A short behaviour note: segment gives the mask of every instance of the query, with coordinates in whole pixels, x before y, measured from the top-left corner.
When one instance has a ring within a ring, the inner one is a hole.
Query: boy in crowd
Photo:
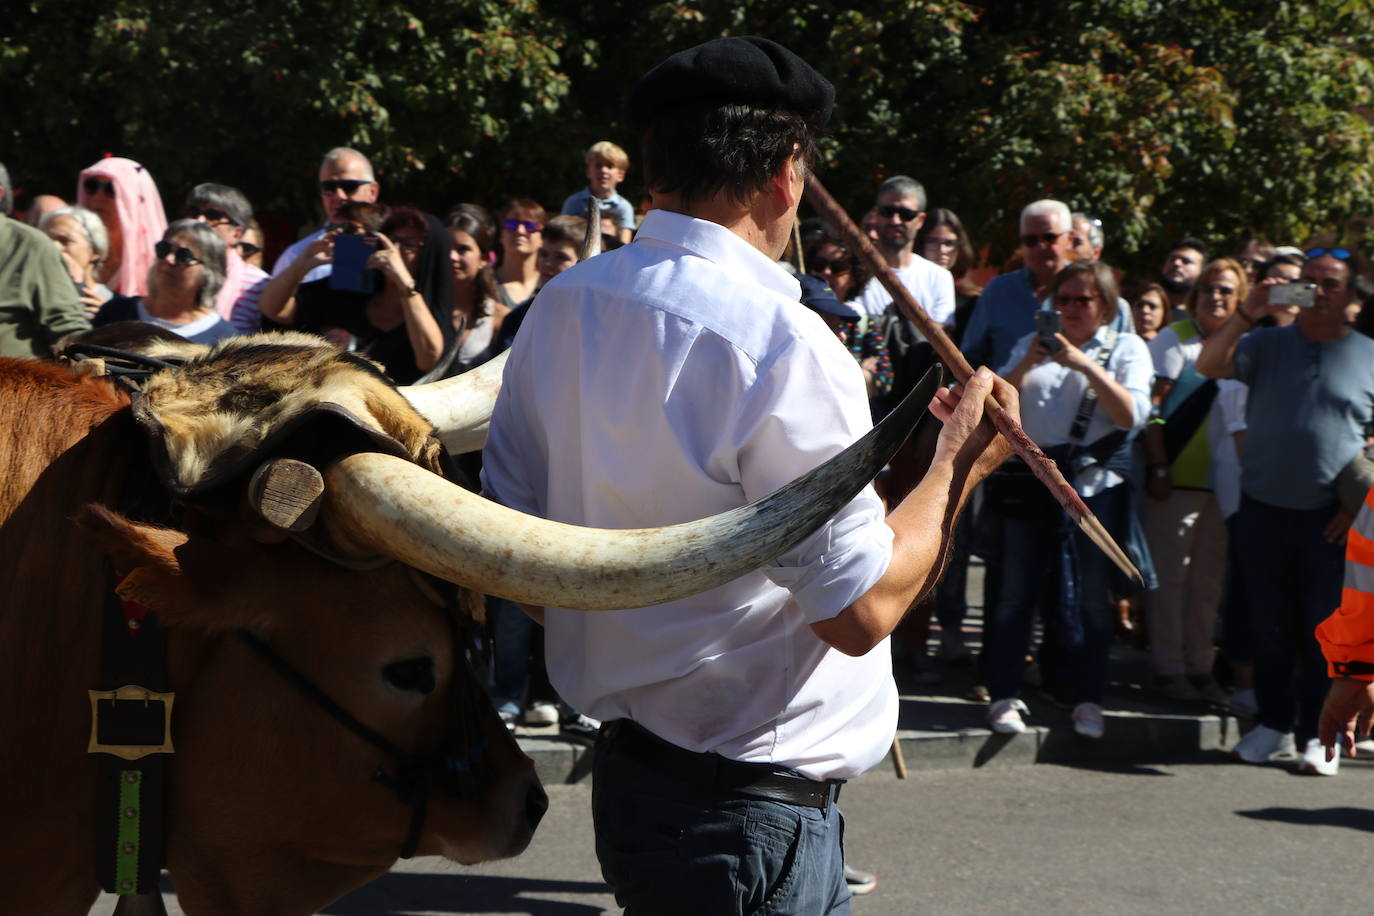
[[[589,197],[596,197],[601,211],[614,211],[620,215],[618,237],[623,242],[629,242],[635,225],[634,210],[629,201],[616,192],[616,188],[624,179],[629,167],[629,157],[621,147],[608,141],[600,141],[589,148],[585,156],[588,187],[578,191],[566,198],[561,209],[561,214],[585,217]]]
[[[537,257],[538,283],[535,294],[512,310],[503,321],[493,351],[499,353],[508,349],[527,313],[530,306],[538,296],[538,291],[554,277],[578,263],[580,249],[586,233],[586,220],[578,216],[562,215],[548,221],[543,228],[541,245]]]

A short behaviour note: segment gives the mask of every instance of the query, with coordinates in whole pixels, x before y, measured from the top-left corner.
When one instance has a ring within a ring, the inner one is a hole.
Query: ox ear
[[[175,530],[133,522],[101,505],[89,504],[74,518],[77,525],[100,545],[122,579],[116,590],[119,595],[158,612],[166,623],[207,627],[264,626],[267,613],[261,606],[250,609],[236,598],[241,595],[242,570],[235,552],[216,543]]]

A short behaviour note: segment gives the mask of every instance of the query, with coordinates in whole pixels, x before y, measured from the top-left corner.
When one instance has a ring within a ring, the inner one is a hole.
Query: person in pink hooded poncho
[[[151,176],[145,167],[130,159],[106,156],[81,172],[77,188],[77,203],[99,215],[109,234],[109,252],[101,269],[100,281],[116,292],[128,296],[141,296],[147,293],[146,281],[149,269],[154,260],[154,247],[166,230],[167,222],[160,195]]]

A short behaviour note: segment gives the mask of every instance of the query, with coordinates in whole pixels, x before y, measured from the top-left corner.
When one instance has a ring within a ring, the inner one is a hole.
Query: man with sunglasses
[[[875,200],[878,235],[877,246],[887,263],[933,321],[940,324],[952,323],[955,304],[953,278],[949,271],[927,260],[914,251],[914,239],[925,220],[926,196],[923,186],[912,177],[900,175],[888,178],[879,186]],[[858,299],[861,310],[871,316],[880,316],[893,305],[892,296],[875,276],[865,287]]]
[[[1270,302],[1270,291],[1287,280],[1272,278],[1261,281],[1232,316],[1208,337],[1195,367],[1211,378],[1234,378],[1249,385],[1241,479],[1242,499],[1234,531],[1251,615],[1258,725],[1235,746],[1232,753],[1245,762],[1264,763],[1296,748],[1301,754],[1298,771],[1315,775],[1336,775],[1340,758],[1328,761],[1318,736],[1319,715],[1326,690],[1326,666],[1313,630],[1342,602],[1344,543],[1353,517],[1339,504],[1335,479],[1365,445],[1365,430],[1374,420],[1374,342],[1347,325],[1346,309],[1356,298],[1357,258],[1349,248],[1309,248],[1299,281],[1316,284],[1313,305],[1301,308],[1293,325],[1255,329],[1256,321],[1288,309]]]
[[[374,202],[379,198],[380,186],[369,160],[359,151],[346,147],[336,147],[325,154],[318,171],[318,190],[324,215],[324,227],[289,246],[278,258],[270,275],[275,277],[300,256],[311,243],[324,235],[330,225],[334,224],[337,207],[348,201]],[[329,264],[323,264],[312,269],[305,277],[303,282],[310,282],[327,276],[331,273]]]
[[[45,234],[11,217],[13,210],[12,190],[7,170],[0,163],[0,356],[25,358],[50,356],[52,345],[65,335],[90,328],[77,291],[58,250]]]
[[[271,278],[277,278],[319,240],[325,237],[335,226],[337,209],[347,201],[376,202],[381,188],[369,160],[359,151],[346,147],[336,147],[325,154],[318,171],[318,190],[325,219],[321,228],[289,246],[277,259],[271,272]],[[331,276],[331,262],[326,262],[313,267],[300,278],[298,284],[269,284],[264,287],[258,304],[262,312],[270,316],[293,313],[295,309],[294,293],[287,294],[284,290]]]
[[[183,205],[183,216],[205,223],[222,238],[226,247],[226,276],[216,300],[216,312],[242,333],[253,333],[261,328],[260,298],[270,276],[262,269],[246,263],[240,253],[239,245],[253,217],[251,204],[241,190],[225,185],[204,181],[189,192]]]

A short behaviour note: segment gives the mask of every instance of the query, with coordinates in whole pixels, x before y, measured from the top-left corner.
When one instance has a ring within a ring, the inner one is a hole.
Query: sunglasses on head
[[[886,219],[890,219],[894,215],[898,216],[902,222],[909,222],[915,219],[922,211],[900,206],[892,205],[882,205],[876,208],[880,216]]]
[[[1057,242],[1059,238],[1066,234],[1062,232],[1054,233],[1047,233],[1037,234],[1023,234],[1020,238],[1023,245],[1028,248],[1033,248],[1038,244],[1042,244],[1046,246],[1053,246]]]
[[[86,192],[91,195],[95,195],[102,192],[109,196],[114,197],[114,184],[108,180],[102,180],[93,176],[84,179],[83,183],[83,187]]]
[[[190,248],[182,246],[175,246],[164,239],[155,244],[155,255],[160,260],[165,260],[169,254],[173,256],[176,265],[182,267],[192,266],[203,263]]]
[[[216,208],[203,208],[195,206],[188,206],[185,210],[185,215],[189,218],[196,219],[203,218],[210,224],[230,223],[238,226],[238,223],[223,210]]]
[[[849,271],[850,267],[847,259],[842,257],[831,259],[827,259],[819,256],[815,256],[810,259],[810,266],[818,273],[830,270],[836,273],[841,273]]]
[[[1308,249],[1305,253],[1306,258],[1310,260],[1324,256],[1329,256],[1338,260],[1347,261],[1353,258],[1353,253],[1348,249],[1341,247],[1326,248],[1321,247]]]
[[[360,188],[374,183],[373,180],[333,179],[329,180],[321,180],[318,185],[323,193],[332,194],[342,189],[345,194],[351,196]]]
[[[513,233],[522,228],[529,234],[533,234],[541,231],[543,227],[541,223],[532,220],[504,219],[502,222],[502,226],[505,230]]]

